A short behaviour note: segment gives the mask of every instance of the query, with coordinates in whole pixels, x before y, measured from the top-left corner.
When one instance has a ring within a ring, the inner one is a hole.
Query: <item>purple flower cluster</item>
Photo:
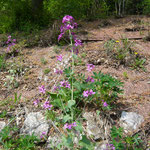
[[[39,92],[45,94],[46,92],[46,90],[43,84],[40,88],[39,86]]]
[[[60,56],[56,56],[57,60],[57,61],[61,62],[63,58],[62,59],[62,55],[58,55]]]
[[[87,71],[91,72],[92,70],[92,68],[93,70],[95,66],[92,64],[87,64]]]
[[[62,25],[60,29],[61,31],[61,32],[59,36],[58,37],[58,42],[60,40],[65,33],[66,31],[75,29],[76,27],[77,29],[77,23],[74,22],[74,18],[71,16],[68,15],[64,16],[64,17],[62,21],[63,25],[63,27]],[[71,32],[72,39],[73,39],[75,43],[73,48],[74,52],[76,50],[77,52],[75,53],[78,53],[78,49],[75,48],[78,46],[81,46],[82,44],[81,40],[77,39],[77,37],[74,32]]]
[[[45,101],[43,105],[43,108],[46,109],[51,110],[52,105],[50,105],[49,101]]]
[[[86,82],[94,82],[95,81],[92,77],[88,76],[88,79],[87,77]]]
[[[42,136],[41,134],[40,138],[43,138],[46,134],[45,130],[43,133],[42,131]]]
[[[39,99],[37,99],[32,103],[36,106],[38,106],[39,102],[40,102]]]
[[[55,92],[58,88],[60,90],[61,89],[60,86],[54,86],[53,91]]]
[[[65,81],[61,81],[60,83],[60,87],[63,87],[70,88],[70,86],[69,82],[64,80]]]
[[[17,39],[11,39],[11,34],[10,36],[9,34],[8,39],[6,43],[8,46],[7,51],[9,52],[12,46],[14,46],[16,43],[15,44],[16,40]]]
[[[83,94],[84,97],[87,97],[95,94],[95,91],[94,93],[92,89],[90,90],[84,91]]]
[[[102,100],[104,108],[105,107],[109,106],[108,105],[106,101],[105,103],[104,100]]]
[[[109,144],[105,145],[108,147],[104,150],[115,150],[115,148],[113,144]]]
[[[66,123],[64,126],[64,129],[68,129],[71,130],[73,126],[74,127],[77,126],[76,122],[75,122],[71,124]]]
[[[57,74],[63,74],[63,71],[58,69],[55,69],[54,73],[55,72]]]

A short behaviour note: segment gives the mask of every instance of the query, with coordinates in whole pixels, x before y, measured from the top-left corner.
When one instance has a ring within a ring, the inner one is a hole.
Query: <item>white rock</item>
[[[138,129],[138,128],[144,120],[143,116],[140,115],[134,112],[127,112],[123,111],[121,115],[120,122],[120,126],[123,127],[126,133],[129,132],[131,132],[137,129]]]
[[[4,121],[0,121],[0,131],[5,127],[6,123]]]
[[[34,135],[38,136],[39,139],[42,134],[42,132],[46,132],[46,136],[48,132],[48,131],[50,127],[50,126],[46,120],[45,119],[43,115],[39,112],[31,112],[33,113],[29,113],[26,118],[24,122],[24,124],[21,130],[21,133],[23,133],[27,134],[32,135],[33,132],[34,134]]]

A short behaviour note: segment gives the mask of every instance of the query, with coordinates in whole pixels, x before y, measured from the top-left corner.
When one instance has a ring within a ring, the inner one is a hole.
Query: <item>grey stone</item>
[[[95,150],[106,150],[107,149],[107,145],[108,141],[103,141],[102,143],[95,147]]]
[[[6,123],[4,121],[0,121],[0,131],[5,127]]]
[[[33,113],[29,113],[26,118],[24,122],[23,126],[20,132],[23,133],[31,135],[34,133],[34,135],[38,136],[39,139],[42,134],[42,132],[45,132],[47,136],[48,131],[50,127],[50,126],[46,120],[45,119],[43,115],[39,112],[31,112]]]
[[[134,112],[127,112],[123,111],[121,115],[120,122],[120,126],[123,127],[126,133],[129,132],[133,132],[133,131],[138,129],[138,127],[142,124],[140,123],[144,122],[144,120],[143,116],[140,115]]]
[[[47,149],[53,150],[54,146],[56,148],[59,143],[61,143],[61,136],[56,134],[57,135],[50,136],[48,137],[47,144]]]
[[[105,117],[101,116],[98,115],[92,112],[85,112],[83,115],[83,117],[87,120],[87,124],[86,131],[89,136],[92,135],[94,138],[94,140],[101,140],[99,139],[103,140],[108,138],[110,127],[111,129],[111,125]]]

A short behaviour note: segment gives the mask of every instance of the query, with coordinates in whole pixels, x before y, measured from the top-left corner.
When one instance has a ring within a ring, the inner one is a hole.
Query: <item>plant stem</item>
[[[74,94],[73,92],[74,88],[73,85],[73,81],[74,67],[74,60],[73,55],[74,55],[73,51],[73,47],[72,50],[72,83],[71,96],[71,100],[75,99],[73,98]],[[71,43],[70,42],[71,47],[73,46],[72,37],[71,31],[69,30],[70,41]],[[71,108],[72,119],[73,121],[73,110]]]

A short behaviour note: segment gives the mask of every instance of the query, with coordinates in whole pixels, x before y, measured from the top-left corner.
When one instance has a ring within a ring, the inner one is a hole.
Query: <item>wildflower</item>
[[[73,126],[74,127],[77,126],[76,122],[74,122],[71,124],[66,123],[64,126],[64,129],[68,129],[71,130]]]
[[[95,66],[92,64],[87,64],[87,71],[90,71],[88,72],[92,71],[92,70]]]
[[[63,87],[70,88],[70,86],[69,82],[64,80],[65,81],[61,81],[60,83],[60,87]]]
[[[136,55],[139,53],[135,52],[135,56]]]
[[[93,92],[92,88],[91,90],[87,91],[89,90],[83,92],[83,96],[86,97],[90,96],[95,94],[95,92]]]
[[[89,95],[94,95],[95,93],[95,91],[94,93],[92,89],[89,91]]]
[[[57,74],[63,74],[63,71],[61,70],[56,69],[53,71]]]
[[[107,102],[104,102],[103,105],[105,107],[109,106],[108,105]]]
[[[68,129],[71,130],[72,128],[72,124],[70,124],[69,126],[68,124]]]
[[[16,42],[16,39],[13,39],[13,42]]]
[[[43,84],[40,88],[39,86],[39,92],[45,94],[46,92],[46,90]]]
[[[61,33],[58,37],[58,41],[61,39],[64,33]]]
[[[64,129],[67,129],[68,128],[68,124],[67,122],[64,126]]]
[[[117,40],[116,43],[117,43],[121,42]]]
[[[115,148],[113,144],[106,144],[107,149],[111,150],[115,150]]]
[[[67,15],[63,17],[62,23],[70,23],[74,21],[74,18],[71,16]]]
[[[44,109],[52,110],[51,109],[52,105],[49,104],[49,101],[45,101],[43,105]]]
[[[73,128],[74,127],[77,126],[76,122],[72,123]]]
[[[36,106],[37,106],[40,101],[37,99],[32,103]]]
[[[77,39],[73,40],[75,41],[75,46],[78,47],[76,46],[81,46],[82,45],[81,40]]]
[[[43,138],[44,135],[46,135],[46,132],[42,132],[42,136],[41,134],[40,138]]]
[[[60,87],[58,86],[54,86],[53,91],[57,91],[55,90],[60,89]]]
[[[89,95],[88,94],[89,92],[88,91],[84,91],[83,94],[84,97],[88,97]]]
[[[67,30],[73,29],[75,27],[69,24],[67,24],[66,27]]]
[[[86,82],[94,82],[94,79],[92,77],[88,76],[88,79],[87,77]]]
[[[11,35],[9,35],[8,38],[9,40],[11,37]]]
[[[61,63],[62,59],[62,55],[58,55],[60,56],[56,56],[58,61],[60,61]]]

